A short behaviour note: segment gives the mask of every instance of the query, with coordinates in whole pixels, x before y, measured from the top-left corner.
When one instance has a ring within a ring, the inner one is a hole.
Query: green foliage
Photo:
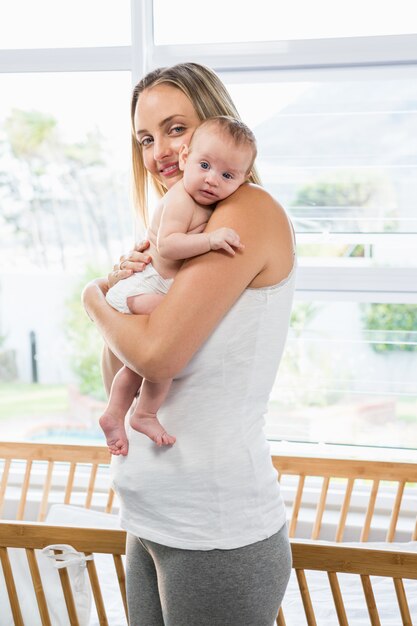
[[[319,306],[311,302],[298,302],[293,305],[291,316],[290,325],[291,329],[295,332],[296,336],[299,336],[303,331],[306,326],[307,328],[309,324],[317,314],[319,310]]]
[[[70,345],[70,360],[71,366],[79,381],[79,388],[81,393],[92,396],[98,399],[106,399],[101,374],[100,363],[102,347],[102,340],[94,325],[85,312],[81,302],[81,294],[84,287],[89,281],[103,273],[102,271],[89,267],[80,281],[74,288],[66,302],[67,313],[65,321],[66,325],[65,331]]]
[[[36,111],[24,111],[15,108],[5,122],[5,128],[13,154],[19,158],[29,158],[38,153],[42,146],[50,142],[53,137],[56,130],[57,123],[54,118],[46,114]]]
[[[78,167],[88,167],[101,166],[105,164],[104,159],[105,150],[103,144],[103,138],[99,130],[94,132],[88,132],[85,141],[72,144],[68,144],[64,146],[64,153],[68,160],[73,162]]]
[[[408,333],[417,332],[417,304],[412,304],[371,303],[362,306],[362,318],[365,330],[381,331],[380,333],[397,331],[402,333],[401,342],[390,340],[388,333],[386,341],[375,342],[371,343],[372,349],[377,353],[385,353],[395,351],[403,351],[412,352],[417,350],[417,345],[410,341],[411,335]]]
[[[353,180],[329,181],[317,181],[311,184],[307,184],[299,189],[295,200],[292,204],[295,206],[315,206],[354,207],[367,205],[374,191],[374,185],[369,181]]]

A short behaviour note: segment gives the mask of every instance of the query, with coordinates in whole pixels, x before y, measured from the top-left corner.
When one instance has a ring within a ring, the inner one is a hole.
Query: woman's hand
[[[124,279],[130,276],[135,272],[140,272],[144,270],[147,264],[151,261],[151,257],[143,252],[149,248],[150,243],[146,239],[135,246],[133,250],[129,251],[126,255],[122,255],[120,258],[119,264],[115,264],[112,272],[109,273],[107,279],[109,288],[116,284],[119,280]]]

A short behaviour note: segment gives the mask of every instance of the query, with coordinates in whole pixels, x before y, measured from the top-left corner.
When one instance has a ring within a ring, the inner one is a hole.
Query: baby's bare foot
[[[157,418],[156,414],[149,414],[141,415],[135,414],[130,417],[130,424],[133,429],[146,435],[155,442],[158,446],[169,445],[173,445],[177,441],[175,437],[168,434]]]
[[[101,417],[99,420],[100,425],[104,432],[106,439],[107,445],[111,454],[126,456],[128,452],[128,442],[124,424],[124,419],[119,419],[105,413]]]

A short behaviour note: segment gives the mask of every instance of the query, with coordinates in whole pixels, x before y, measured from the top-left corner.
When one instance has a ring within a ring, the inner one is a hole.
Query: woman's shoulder
[[[277,284],[288,276],[294,264],[295,244],[294,231],[290,220],[284,208],[268,191],[261,187],[253,184],[245,183],[233,194],[217,206],[209,222],[210,230],[225,226],[235,229],[239,234],[241,240],[245,246],[245,254],[249,254],[262,263],[262,269],[253,279],[250,286],[256,288]]]
[[[275,198],[264,188],[258,185],[251,183],[245,183],[239,187],[237,191],[217,205],[214,215],[222,219],[232,219],[241,222],[250,223],[252,227],[258,224],[263,229],[276,226],[281,230],[284,225],[291,229],[291,223],[286,211],[276,198]]]

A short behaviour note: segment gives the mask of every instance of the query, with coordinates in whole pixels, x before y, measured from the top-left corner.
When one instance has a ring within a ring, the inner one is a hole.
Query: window
[[[131,246],[134,238],[134,223],[130,194],[130,93],[131,89],[130,2],[83,3],[53,3],[44,1],[36,4],[18,2],[8,8],[6,17],[0,25],[2,47],[9,50],[0,50],[0,206],[0,254],[2,270],[0,276],[0,418],[2,438],[76,442],[103,442],[97,427],[97,415],[105,400],[99,370],[100,338],[82,310],[80,303],[81,288],[88,278],[106,273],[122,251]]]
[[[392,2],[385,0],[381,2],[354,0],[344,4],[336,3],[331,0],[319,0],[313,3],[303,0],[297,0],[285,5],[274,0],[258,0],[255,7],[251,5],[244,5],[237,0],[230,0],[226,3],[219,0],[212,0],[209,10],[204,11],[203,19],[201,6],[192,0],[182,0],[176,3],[172,3],[165,0],[154,0],[154,40],[156,45],[208,43],[305,40],[314,39],[404,34],[416,32],[417,26],[412,0],[400,0],[393,11]]]
[[[299,273],[298,289],[287,348],[272,395],[267,420],[267,432],[272,439],[405,447],[416,447],[417,395],[416,391],[417,309],[415,288],[417,231],[417,144],[412,140],[417,130],[417,84],[415,67],[402,70],[367,68],[347,71],[321,70],[287,73],[282,77],[275,71],[258,78],[249,73],[227,85],[242,115],[257,135],[259,153],[258,164],[264,184],[287,208],[297,232]]]
[[[0,87],[3,95],[0,104],[0,256],[4,269],[0,277],[0,389],[0,420],[11,436],[72,441],[95,437],[103,442],[96,423],[103,399],[98,363],[100,340],[79,308],[79,292],[86,276],[104,272],[134,240],[129,191],[129,104],[131,84],[151,68],[192,60],[215,68],[228,87],[245,121],[253,128],[259,143],[258,165],[265,186],[289,211],[297,233],[298,263],[297,291],[287,349],[271,397],[265,428],[271,439],[368,445],[416,447],[417,395],[415,388],[417,331],[417,210],[417,24],[410,0],[399,0],[394,15],[390,2],[351,2],[345,9],[326,0],[295,2],[283,12],[279,3],[263,0],[250,13],[242,4],[213,2],[203,19],[194,2],[149,0],[97,3],[52,3],[45,0],[32,7],[32,3],[14,3],[0,25]],[[28,286],[25,295],[14,288],[17,280]]]
[[[109,0],[105,2],[98,0],[59,2],[52,0],[38,0],[34,2],[27,0],[16,0],[7,4],[7,9],[3,9],[2,19],[0,23],[0,40],[2,49],[29,49],[107,46],[121,46],[130,44],[130,4],[128,0]]]

